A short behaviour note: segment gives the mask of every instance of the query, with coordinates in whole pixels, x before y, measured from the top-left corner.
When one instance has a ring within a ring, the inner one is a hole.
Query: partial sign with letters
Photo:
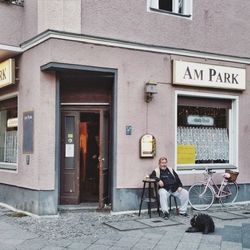
[[[209,116],[202,116],[194,115],[190,115],[187,117],[187,121],[188,125],[197,125],[195,126],[199,125],[200,127],[200,125],[207,126],[214,126],[214,118]]]
[[[197,87],[201,87],[220,88],[225,89],[246,90],[246,69],[242,68],[228,67],[208,64],[204,64],[173,60],[173,84],[181,85],[185,85]]]
[[[15,60],[13,59],[9,59],[1,63],[0,64],[0,88],[8,85],[16,83],[15,82]]]

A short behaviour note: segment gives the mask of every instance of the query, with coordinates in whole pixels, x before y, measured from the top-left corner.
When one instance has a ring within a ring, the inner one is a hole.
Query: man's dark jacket
[[[174,192],[179,188],[177,187],[182,187],[182,183],[179,178],[178,174],[173,170],[173,175],[167,167],[165,170],[160,169],[160,177],[157,177],[155,169],[152,173],[151,172],[150,178],[152,178],[156,180],[158,182],[161,180],[164,184],[163,188],[164,188],[168,191]]]

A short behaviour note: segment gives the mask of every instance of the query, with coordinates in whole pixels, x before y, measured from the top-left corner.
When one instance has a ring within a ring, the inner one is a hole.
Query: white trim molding
[[[211,53],[182,49],[154,45],[148,44],[138,43],[122,40],[118,40],[109,38],[90,36],[82,34],[77,34],[73,33],[61,32],[52,30],[48,30],[42,33],[41,33],[29,40],[21,44],[21,48],[22,52],[24,52],[50,39],[56,39],[68,41],[78,42],[90,44],[121,48],[142,51],[160,53],[198,58],[215,60],[231,62],[247,64],[250,64],[250,58],[246,57],[241,57]]]

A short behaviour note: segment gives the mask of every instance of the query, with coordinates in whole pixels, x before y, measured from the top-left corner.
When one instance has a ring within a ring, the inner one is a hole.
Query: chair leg
[[[179,211],[176,198],[175,196],[174,199],[176,209],[176,213],[178,216],[179,212]]]
[[[169,198],[169,212],[170,212],[172,208],[171,207],[171,203],[172,195],[170,195]]]
[[[169,211],[173,210],[172,209],[171,205],[172,207],[172,202],[171,201],[173,197],[174,200],[176,211],[177,216],[179,213],[179,211],[177,203],[176,197],[171,194],[169,197]]]

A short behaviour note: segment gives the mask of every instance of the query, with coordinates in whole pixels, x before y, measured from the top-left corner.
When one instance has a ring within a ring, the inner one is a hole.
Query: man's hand
[[[163,187],[164,185],[163,181],[161,180],[160,179],[158,183],[160,187]]]

